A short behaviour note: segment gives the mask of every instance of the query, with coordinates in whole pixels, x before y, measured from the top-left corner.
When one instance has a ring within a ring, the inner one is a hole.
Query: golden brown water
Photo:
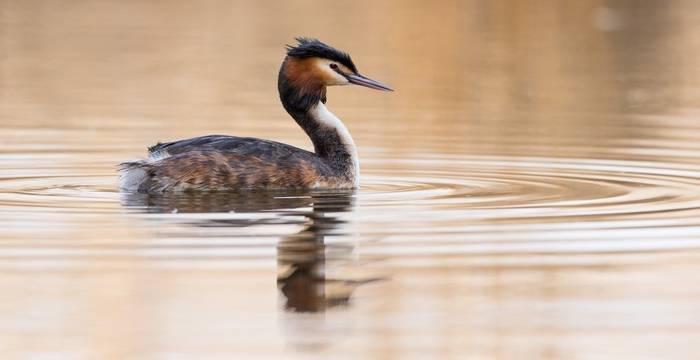
[[[111,1],[76,2],[0,0],[0,353],[3,359],[186,359],[242,358],[339,359],[698,359],[700,352],[700,87],[700,2],[687,0],[674,2],[540,1],[355,1],[351,2]],[[363,188],[357,192],[263,193],[147,197],[117,193],[115,163],[145,155],[145,147],[157,141],[220,133],[269,138],[307,148],[311,145],[278,103],[275,84],[283,46],[297,35],[315,36],[350,52],[361,71],[398,89],[391,95],[353,87],[329,90],[329,108],[346,121],[360,149]]]

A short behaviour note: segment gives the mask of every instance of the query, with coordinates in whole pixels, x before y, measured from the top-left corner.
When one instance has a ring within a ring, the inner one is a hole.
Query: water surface
[[[65,3],[33,1],[0,1],[0,287],[0,350],[4,359],[49,358],[82,359],[106,358],[493,359],[619,359],[698,358],[700,323],[700,79],[700,6],[695,2],[580,1],[563,4],[540,1],[355,2],[346,4],[311,1],[274,2],[182,1]],[[329,89],[329,108],[345,120],[359,147],[363,186],[357,191],[267,192],[158,196],[118,193],[115,164],[145,155],[145,147],[156,142],[214,133],[262,137],[309,148],[310,143],[278,104],[275,83],[283,45],[299,34],[315,36],[350,52],[361,71],[398,89],[390,94],[350,87]]]

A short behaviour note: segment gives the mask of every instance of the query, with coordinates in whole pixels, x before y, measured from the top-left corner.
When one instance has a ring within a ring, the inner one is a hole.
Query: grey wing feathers
[[[235,143],[244,138],[221,135],[208,135],[182,140],[163,143],[158,143],[155,145],[148,148],[149,154],[156,154],[165,152],[171,155],[181,153],[190,150],[200,148],[203,146],[213,146],[220,145],[223,143],[229,143],[227,144]]]
[[[272,141],[249,137],[240,137],[221,135],[209,135],[177,141],[157,144],[148,148],[150,158],[178,154],[194,150],[210,149],[221,151],[240,151],[244,152],[249,149],[264,147],[267,145],[277,148],[292,148],[288,145]]]
[[[314,153],[281,143],[253,138],[216,135],[210,135],[180,141],[157,144],[149,148],[149,159],[120,164],[120,187],[126,191],[155,192],[192,189],[235,189],[259,187],[298,188],[308,186],[316,181],[321,173],[329,172],[328,166],[319,159]]]

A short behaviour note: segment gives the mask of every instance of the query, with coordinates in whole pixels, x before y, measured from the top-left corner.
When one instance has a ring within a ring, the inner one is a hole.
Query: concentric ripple
[[[513,220],[521,216],[551,217],[612,216],[626,217],[647,215],[663,217],[665,213],[697,210],[700,206],[700,169],[683,164],[656,163],[652,162],[554,158],[514,157],[431,157],[399,160],[375,159],[365,162],[369,170],[363,174],[363,185],[357,195],[362,201],[362,205],[372,209],[387,207],[403,206],[416,210],[458,210],[471,219],[476,212],[482,218],[493,220]],[[105,209],[114,208],[114,200],[119,198],[115,187],[116,175],[78,175],[0,177],[0,205],[7,211],[15,210],[19,207],[50,207],[57,210],[95,212],[97,203],[101,203]],[[385,174],[377,175],[371,170],[390,165],[394,167],[390,176]],[[278,192],[269,196],[281,196]]]
[[[114,174],[96,175],[8,176],[0,179],[0,212],[6,233],[17,238],[31,226],[35,231],[26,237],[35,242],[41,239],[73,237],[70,246],[94,246],[94,231],[111,231],[126,236],[155,230],[163,240],[150,241],[148,256],[167,258],[176,254],[198,257],[221,256],[247,257],[252,253],[265,257],[273,254],[280,237],[294,236],[296,229],[311,219],[327,217],[339,219],[322,228],[328,242],[360,242],[359,251],[368,255],[502,253],[660,250],[682,247],[700,247],[696,239],[700,204],[700,169],[683,164],[636,161],[504,156],[429,156],[396,161],[378,158],[365,160],[362,190],[353,193],[313,192],[186,195],[152,197],[123,195],[116,191]],[[111,239],[105,243],[124,251],[133,251],[128,244]]]
[[[615,216],[628,218],[634,216],[664,216],[668,213],[695,210],[700,206],[700,170],[691,168],[686,164],[660,164],[649,162],[551,158],[486,157],[473,157],[458,159],[414,159],[405,161],[407,168],[394,172],[395,178],[365,176],[367,204],[380,207],[398,203],[410,206],[418,204],[443,209],[456,209],[491,220],[515,220],[522,216],[529,217],[550,218]]]

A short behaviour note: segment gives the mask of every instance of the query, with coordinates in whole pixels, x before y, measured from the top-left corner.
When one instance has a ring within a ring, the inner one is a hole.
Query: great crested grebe
[[[310,138],[315,149],[311,152],[281,143],[257,138],[211,135],[154,145],[148,149],[149,159],[120,164],[120,188],[126,191],[150,193],[197,190],[281,189],[300,189],[321,188],[344,189],[358,188],[359,182],[359,166],[355,144],[349,132],[342,122],[326,108],[326,86],[354,84],[385,91],[393,91],[389,87],[359,74],[349,55],[315,39],[297,38],[298,46],[287,46],[287,54],[281,65],[278,78],[278,90],[283,106]]]

